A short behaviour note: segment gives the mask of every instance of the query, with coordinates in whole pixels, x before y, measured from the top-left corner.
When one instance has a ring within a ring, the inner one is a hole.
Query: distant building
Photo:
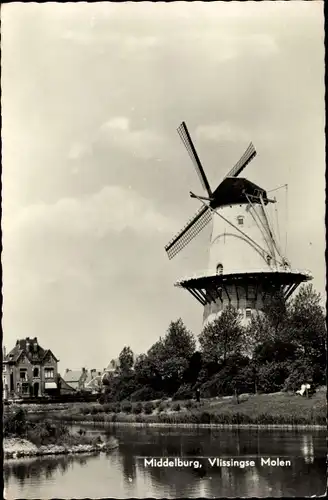
[[[88,379],[88,372],[85,367],[80,370],[72,370],[67,368],[64,374],[63,379],[67,384],[73,388],[78,391],[84,390]]]
[[[102,379],[104,375],[104,369],[90,369],[92,370],[88,371],[87,378],[85,384],[85,390],[86,390],[93,392],[98,392],[101,390],[102,384]]]
[[[36,337],[32,339],[28,337],[17,341],[15,346],[7,355],[4,347],[3,352],[3,399],[17,399],[35,397],[40,397],[53,394],[58,392],[58,363],[59,361],[50,349],[45,349],[40,346]]]

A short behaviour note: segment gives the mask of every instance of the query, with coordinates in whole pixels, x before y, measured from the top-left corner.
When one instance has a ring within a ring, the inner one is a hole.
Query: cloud
[[[245,141],[249,140],[249,136],[245,131],[238,127],[227,122],[223,122],[219,124],[200,125],[196,129],[195,135],[198,139],[206,141],[215,142],[236,142]]]
[[[106,186],[98,192],[88,197],[77,199],[70,198],[62,199],[54,204],[38,204],[29,206],[22,210],[15,219],[7,222],[6,218],[3,219],[3,226],[5,247],[14,241],[10,240],[12,235],[18,239],[22,239],[29,234],[36,232],[40,234],[44,230],[48,233],[62,237],[77,234],[83,237],[99,238],[111,231],[119,232],[129,228],[141,234],[152,232],[172,232],[172,222],[163,215],[155,211],[151,202],[132,190],[116,186]]]
[[[160,152],[163,148],[164,142],[164,138],[157,133],[145,128],[141,129],[133,129],[131,126],[130,119],[126,117],[115,117],[102,124],[98,131],[96,142],[102,145],[109,145],[113,143],[115,146],[130,152],[135,157],[145,160],[159,157]]]

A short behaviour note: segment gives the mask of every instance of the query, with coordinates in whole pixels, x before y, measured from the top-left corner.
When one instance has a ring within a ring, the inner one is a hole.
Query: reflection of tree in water
[[[318,449],[324,443],[321,435],[314,441],[309,436],[305,437],[298,431],[242,430],[210,429],[206,431],[174,433],[163,432],[157,436],[157,440],[150,441],[148,436],[144,445],[140,438],[138,454],[149,457],[158,457],[177,456],[189,458],[202,456],[206,457],[237,458],[241,460],[254,459],[256,466],[249,468],[230,468],[210,467],[205,459],[207,466],[199,470],[168,468],[146,468],[141,464],[140,469],[144,475],[149,475],[153,483],[159,485],[166,495],[177,496],[186,496],[186,491],[197,491],[200,495],[205,486],[206,496],[239,496],[243,496],[251,494],[255,496],[282,495],[304,495],[305,490],[309,496],[318,492],[322,495],[325,464],[313,458],[319,455]],[[260,456],[274,458],[278,456],[282,459],[290,459],[292,463],[292,468],[261,466]],[[306,464],[304,458],[296,459],[302,456],[311,456],[314,461],[312,469],[310,463]],[[304,482],[305,474],[311,474],[311,479],[304,488]]]
[[[323,495],[326,487],[325,474],[326,476],[326,462],[325,458],[314,458],[313,463],[306,463],[303,457],[295,457],[285,457],[291,460],[292,464],[291,467],[264,467],[258,466],[257,469],[260,477],[265,478],[272,494],[280,496],[286,496],[295,497],[316,496]],[[285,458],[281,457],[282,461]]]
[[[131,453],[131,451],[125,450],[127,452],[122,455],[122,456],[123,478],[124,476],[125,481],[129,483],[134,482],[136,478],[136,456]]]
[[[3,472],[5,481],[7,481],[13,476],[17,479],[18,483],[23,487],[27,479],[31,478],[39,480],[44,477],[48,480],[52,478],[54,474],[58,469],[63,475],[73,463],[77,463],[81,466],[85,466],[88,460],[88,456],[73,456],[61,455],[63,456],[37,458],[33,459],[29,458],[24,458],[16,460],[11,460],[4,463]]]

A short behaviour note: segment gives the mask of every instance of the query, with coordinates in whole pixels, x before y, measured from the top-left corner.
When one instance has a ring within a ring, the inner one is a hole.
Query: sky
[[[35,337],[59,358],[61,372],[66,368],[104,368],[127,344],[137,354],[144,352],[167,331],[170,321],[180,317],[196,336],[201,331],[203,308],[187,291],[172,286],[177,279],[206,269],[209,233],[207,228],[173,260],[169,260],[163,247],[199,207],[199,201],[189,197],[189,190],[202,195],[201,183],[175,129],[185,120],[213,189],[253,141],[258,153],[243,175],[268,190],[287,183],[289,189],[276,191],[280,209],[279,216],[287,234],[287,255],[295,269],[310,269],[316,290],[325,295],[325,176],[324,29],[323,2],[292,2],[56,3],[11,3],[2,6],[2,125],[3,337],[8,351],[18,338]]]

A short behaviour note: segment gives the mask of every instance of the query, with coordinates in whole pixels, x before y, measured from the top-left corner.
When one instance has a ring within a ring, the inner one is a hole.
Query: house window
[[[33,370],[33,377],[39,377],[39,368],[35,367]]]
[[[45,368],[45,378],[48,379],[50,378],[54,378],[54,369],[52,368]]]
[[[28,394],[29,392],[29,384],[27,383],[23,383],[22,386],[22,394]]]
[[[20,369],[20,379],[22,380],[26,380],[27,378],[27,370],[25,369]]]
[[[244,223],[244,217],[240,215],[237,217],[237,221],[238,225],[242,226]]]
[[[224,274],[223,273],[223,266],[220,262],[218,265],[217,263],[216,269],[216,273],[220,275]]]
[[[21,389],[20,383],[17,383],[17,393],[20,393]]]
[[[251,309],[246,309],[246,318],[249,319],[252,317],[252,313]]]

